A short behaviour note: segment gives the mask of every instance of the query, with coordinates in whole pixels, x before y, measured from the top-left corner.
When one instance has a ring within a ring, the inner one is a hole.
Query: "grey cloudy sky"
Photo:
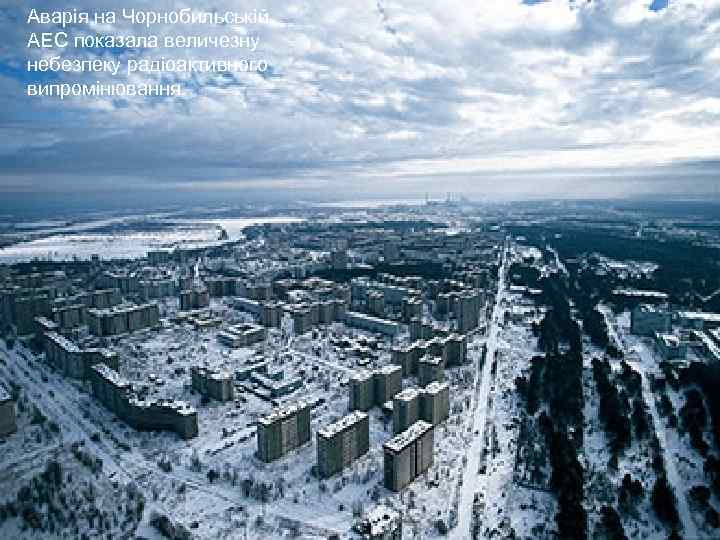
[[[0,191],[56,193],[159,189],[185,191],[278,191],[304,197],[399,196],[460,190],[474,197],[594,197],[651,194],[718,196],[720,161],[720,0],[632,0],[524,2],[511,0],[433,0],[391,1],[285,0],[242,3],[242,9],[265,8],[271,14],[271,25],[252,27],[156,27],[157,34],[260,34],[261,44],[256,56],[268,59],[272,71],[263,75],[164,74],[161,81],[183,83],[183,97],[158,99],[25,98],[26,60],[55,55],[57,51],[27,51],[27,1],[0,0]],[[90,1],[93,9],[154,9],[237,10],[240,3],[231,0],[175,1]],[[245,51],[161,49],[115,53],[118,58],[239,58]],[[67,75],[48,81],[159,82],[161,75]],[[141,32],[140,28],[121,22],[112,29],[89,26],[70,29],[77,34]],[[65,58],[110,53],[64,50]],[[34,8],[59,9],[60,2],[38,1]],[[87,5],[68,0],[61,7],[87,9]]]

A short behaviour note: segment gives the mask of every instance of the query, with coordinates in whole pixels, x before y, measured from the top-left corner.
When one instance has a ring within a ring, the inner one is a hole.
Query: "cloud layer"
[[[25,49],[27,9],[22,0],[12,0],[0,15],[0,190],[62,192],[119,188],[201,190],[265,189],[298,192],[298,196],[403,195],[460,190],[474,196],[618,196],[643,193],[716,194],[720,133],[720,0],[670,1],[628,0],[523,2],[510,0],[462,1],[399,1],[271,0],[242,6],[268,10],[273,22],[265,27],[182,28],[182,33],[260,33],[261,43],[257,56],[268,59],[272,68],[267,74],[135,75],[128,82],[182,82],[185,96],[166,99],[25,98],[25,61],[43,54]],[[116,51],[119,58],[237,59],[237,51]],[[237,1],[191,2],[195,10],[237,10]],[[148,8],[146,1],[101,2],[104,9]],[[152,10],[179,9],[187,3],[167,0],[152,3]],[[112,76],[73,75],[72,80],[113,81]],[[114,33],[138,33],[140,28],[118,23]],[[91,34],[108,30],[91,26],[74,28],[73,32]],[[178,28],[157,27],[158,34],[178,34]],[[44,1],[33,7],[57,9],[57,2]],[[68,50],[67,57],[91,53]],[[64,7],[85,7],[70,1]]]

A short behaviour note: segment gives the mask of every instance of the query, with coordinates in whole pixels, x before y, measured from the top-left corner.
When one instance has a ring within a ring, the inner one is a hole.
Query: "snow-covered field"
[[[301,220],[283,217],[206,220],[194,219],[175,219],[169,222],[167,227],[160,226],[151,230],[122,230],[115,232],[104,232],[107,227],[136,223],[142,225],[137,219],[96,221],[83,226],[78,225],[37,231],[33,231],[33,238],[4,248],[0,248],[0,263],[13,263],[36,259],[47,260],[88,260],[94,255],[99,255],[104,259],[132,259],[144,257],[148,251],[159,249],[206,247],[219,245],[223,242],[219,236],[219,226],[228,233],[228,241],[237,240],[243,229],[254,225],[266,223],[293,223]],[[162,225],[163,220],[156,222]]]

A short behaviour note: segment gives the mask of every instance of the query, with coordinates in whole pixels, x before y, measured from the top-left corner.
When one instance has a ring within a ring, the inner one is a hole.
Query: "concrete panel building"
[[[321,429],[317,433],[317,458],[318,472],[321,478],[328,478],[341,471],[357,459],[369,451],[369,419],[367,413],[356,411]]]
[[[453,367],[467,363],[467,338],[459,334],[451,334],[446,337],[436,337],[430,340],[418,340],[406,345],[394,346],[391,350],[392,363],[401,366],[403,377],[417,375],[419,362],[422,357],[428,355],[442,357],[442,366]]]
[[[122,420],[137,430],[150,431],[167,430],[176,432],[181,438],[188,439],[198,435],[198,424],[197,411],[184,401],[164,400],[145,400],[137,398],[133,391],[131,384],[114,370],[102,364],[97,364],[92,367],[90,379],[95,397]]]
[[[376,405],[380,406],[393,398],[396,394],[402,390],[402,370],[400,366],[394,365],[387,365],[378,369],[373,372],[374,395],[374,401]]]
[[[275,302],[267,302],[261,304],[260,321],[263,326],[268,327],[279,328],[283,314],[282,304]]]
[[[185,290],[181,290],[179,294],[180,310],[187,311],[197,309],[202,309],[208,307],[210,302],[210,296],[206,287],[194,287],[191,289]]]
[[[357,410],[366,411],[375,406],[381,406],[386,402],[392,399],[402,388],[402,371],[400,366],[388,365],[372,371],[364,370],[357,372],[349,379],[349,407],[351,411]]]
[[[423,421],[417,421],[406,430],[392,438],[383,445],[384,455],[384,486],[391,491],[400,492],[419,476],[423,474],[432,466],[434,457],[434,431],[432,425]]]
[[[349,409],[352,411],[369,411],[375,404],[374,378],[372,372],[366,370],[362,370],[352,375],[349,381]]]
[[[444,380],[443,358],[439,356],[425,355],[418,361],[418,376],[419,384],[424,387],[432,382]]]
[[[63,329],[68,329],[78,327],[85,324],[87,308],[84,304],[74,304],[53,308],[53,320]]]
[[[191,369],[191,380],[192,388],[204,396],[217,401],[229,401],[234,399],[234,392],[233,375],[231,372],[211,369],[206,367],[193,366]]]
[[[367,303],[367,307],[368,311],[371,315],[379,317],[383,317],[385,313],[385,307],[384,294],[380,291],[371,291],[368,295]]]
[[[417,372],[417,360],[419,359],[416,354],[416,346],[417,342],[410,343],[412,344],[401,346],[394,346],[391,350],[391,358],[392,363],[401,367],[401,372],[403,377],[409,377]]]
[[[91,334],[100,337],[117,335],[160,326],[159,308],[156,303],[149,303],[140,305],[118,306],[107,309],[89,309],[87,313],[88,325]]]
[[[668,312],[650,305],[643,304],[632,309],[631,314],[631,332],[634,334],[648,337],[652,337],[657,333],[669,333],[671,329],[671,314]]]
[[[442,354],[445,366],[450,367],[462,365],[467,362],[467,339],[464,335],[456,334],[452,334],[443,339],[443,349]]]
[[[347,325],[371,332],[387,335],[392,337],[400,333],[401,328],[399,324],[393,321],[377,317],[373,317],[362,313],[348,311],[344,315],[344,321]]]
[[[458,331],[461,333],[466,333],[478,327],[479,319],[479,312],[481,305],[481,296],[479,291],[467,291],[459,295],[457,302],[457,319]]]
[[[403,298],[401,305],[402,319],[404,323],[410,323],[412,319],[416,318],[418,319],[422,319],[423,309],[423,303],[421,299],[417,298]]]
[[[278,459],[290,451],[303,445],[310,441],[311,435],[310,422],[312,406],[309,402],[302,401],[294,405],[275,409],[272,413],[259,420],[257,432],[258,454],[259,459],[268,463]]]
[[[655,345],[658,351],[664,360],[678,360],[685,359],[687,354],[687,344],[682,341],[678,336],[671,334],[667,334],[655,333]]]
[[[129,401],[128,413],[124,420],[135,429],[143,431],[172,431],[185,440],[198,436],[198,424],[197,411],[190,405],[184,401],[166,400],[144,400],[132,397]]]
[[[396,434],[403,432],[420,419],[420,390],[413,388],[408,388],[397,394],[393,399],[393,432]]]
[[[445,382],[433,382],[427,386],[421,391],[420,400],[420,415],[421,419],[435,426],[443,422],[449,418],[450,405],[449,394],[449,385]]]
[[[49,332],[45,334],[43,342],[47,363],[62,373],[63,375],[77,379],[85,379],[85,365],[82,350],[73,342],[63,336],[53,332]]]
[[[230,327],[225,330],[218,333],[217,336],[218,341],[224,345],[232,348],[247,347],[259,342],[265,341],[266,335],[266,330],[263,326],[252,324],[239,324]]]
[[[119,364],[119,358],[117,352],[104,348],[88,348],[86,349],[82,349],[82,353],[84,368],[84,379],[89,379],[91,372],[93,366],[97,364],[103,364],[117,371]]]
[[[4,388],[0,387],[0,437],[6,437],[17,430],[16,417],[16,404],[9,393]]]

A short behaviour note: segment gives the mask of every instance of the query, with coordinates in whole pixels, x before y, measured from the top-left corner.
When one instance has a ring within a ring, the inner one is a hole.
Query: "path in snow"
[[[473,421],[471,431],[473,438],[471,445],[467,453],[467,463],[463,473],[463,482],[462,491],[458,508],[458,519],[457,526],[450,532],[450,538],[459,540],[472,538],[471,530],[473,519],[473,505],[475,493],[481,490],[481,477],[478,473],[482,453],[485,441],[485,431],[487,416],[487,407],[491,384],[493,360],[497,346],[497,338],[503,313],[502,302],[505,290],[506,258],[507,243],[502,251],[502,262],[498,275],[498,290],[496,295],[491,324],[489,330],[485,360],[482,370],[476,368],[476,378],[475,382],[476,398],[473,407]]]

